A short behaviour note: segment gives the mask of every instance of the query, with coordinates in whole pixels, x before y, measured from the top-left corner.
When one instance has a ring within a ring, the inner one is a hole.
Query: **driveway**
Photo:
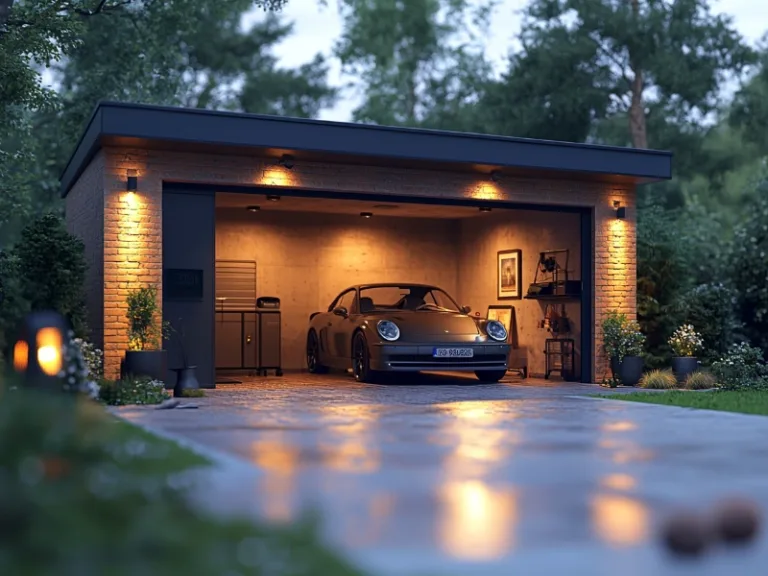
[[[200,410],[120,409],[124,417],[247,460],[259,468],[255,478],[232,479],[231,487],[209,497],[278,522],[294,518],[308,505],[322,509],[328,537],[362,565],[382,574],[485,575],[607,575],[640,576],[671,574],[764,574],[768,559],[767,539],[743,551],[717,550],[700,561],[673,561],[655,541],[655,528],[664,515],[680,505],[706,507],[720,497],[734,494],[751,496],[768,510],[768,418],[580,398],[576,396],[604,391],[596,386],[546,383],[477,385],[471,380],[435,376],[404,384],[358,385],[346,376],[309,377],[305,375],[262,378],[244,385],[222,386],[199,401]]]

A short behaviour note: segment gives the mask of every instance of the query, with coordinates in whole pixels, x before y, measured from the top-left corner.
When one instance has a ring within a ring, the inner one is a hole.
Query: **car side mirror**
[[[466,305],[461,307],[461,312],[465,314],[469,314],[471,311],[471,307]]]
[[[347,308],[341,306],[333,309],[333,314],[338,315],[336,316],[346,317],[348,316],[348,312]]]

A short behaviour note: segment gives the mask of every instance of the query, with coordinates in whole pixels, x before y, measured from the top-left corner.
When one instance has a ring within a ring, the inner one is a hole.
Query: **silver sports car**
[[[498,382],[506,373],[510,347],[507,343],[507,330],[502,323],[469,315],[470,307],[461,307],[443,290],[435,286],[419,284],[369,284],[350,287],[339,294],[325,312],[311,314],[307,340],[307,365],[310,373],[323,373],[329,368],[352,370],[357,381],[372,382],[380,372],[406,371],[473,371],[482,382]]]

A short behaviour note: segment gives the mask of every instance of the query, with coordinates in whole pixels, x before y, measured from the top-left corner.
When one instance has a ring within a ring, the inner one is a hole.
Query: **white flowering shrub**
[[[87,395],[93,399],[97,399],[99,395],[99,387],[90,371],[89,366],[84,357],[81,346],[74,338],[74,334],[70,331],[68,343],[63,346],[63,356],[62,371],[58,374],[62,381],[63,391],[71,393],[82,393]]]
[[[733,345],[727,354],[712,364],[711,371],[717,380],[717,386],[722,389],[727,390],[752,389],[768,389],[768,367],[765,362],[762,350],[751,346],[745,342]]]
[[[700,334],[694,328],[692,324],[686,324],[681,326],[673,333],[668,342],[675,355],[679,357],[693,357],[703,346],[703,340]]]
[[[639,324],[635,321],[630,319],[624,314],[619,313],[615,311],[611,311],[606,316],[602,323],[603,333],[604,351],[609,358],[615,358],[620,362],[627,356],[640,356],[643,352],[643,346],[645,342],[645,337],[640,330]]]
[[[117,382],[104,382],[101,387],[99,397],[105,404],[118,406],[127,405],[147,405],[158,404],[169,398],[164,382],[145,377],[129,377]]]
[[[92,344],[80,338],[72,338],[72,344],[78,347],[85,362],[89,370],[91,377],[95,379],[101,379],[103,376],[103,352]]]

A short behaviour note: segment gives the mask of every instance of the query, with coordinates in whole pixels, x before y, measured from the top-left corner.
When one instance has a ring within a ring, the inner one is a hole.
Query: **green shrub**
[[[648,389],[672,389],[678,386],[677,380],[671,369],[654,369],[644,374],[639,383],[640,387]]]
[[[24,296],[24,290],[21,283],[20,276],[19,260],[13,252],[0,250],[0,289],[2,300],[0,300],[0,357],[8,354],[17,334],[21,321],[29,311],[29,303]]]
[[[128,309],[126,315],[129,322],[129,350],[152,350],[159,349],[161,345],[161,340],[168,337],[169,326],[167,322],[161,322],[158,317],[159,313],[157,302],[157,287],[152,285],[129,291],[127,299]]]
[[[603,336],[604,348],[606,355],[610,358],[616,358],[620,363],[625,356],[638,356],[642,355],[645,336],[640,332],[638,322],[628,319],[626,315],[615,311],[610,311],[603,321]]]
[[[737,292],[721,283],[700,284],[681,295],[675,305],[674,309],[684,323],[696,326],[702,340],[702,346],[701,359],[708,364],[726,354],[729,348],[735,343],[742,329],[742,325],[737,319],[735,309],[738,297]]]
[[[755,188],[754,193],[749,195],[750,205],[746,207],[745,214],[735,229],[730,258],[730,276],[734,286],[738,288],[737,301],[737,310],[740,320],[744,325],[746,335],[751,343],[768,352],[768,286],[765,281],[768,276],[768,210],[768,180],[763,179]]]
[[[82,241],[68,232],[62,218],[55,214],[49,213],[32,222],[22,230],[20,239],[13,249],[13,253],[16,258],[21,290],[31,310],[53,310],[63,315],[70,323],[77,336],[85,336],[87,332],[85,296],[85,280],[87,268]]]
[[[699,370],[688,375],[685,381],[684,388],[692,390],[705,390],[715,388],[717,385],[717,380],[709,371]]]
[[[751,346],[746,341],[732,346],[726,355],[712,363],[711,369],[717,381],[718,387],[727,390],[758,389],[768,389],[768,367],[765,363],[762,350]]]
[[[100,385],[99,399],[106,404],[115,406],[132,405],[151,405],[158,404],[169,398],[163,382],[143,377],[113,381],[102,381]]]

